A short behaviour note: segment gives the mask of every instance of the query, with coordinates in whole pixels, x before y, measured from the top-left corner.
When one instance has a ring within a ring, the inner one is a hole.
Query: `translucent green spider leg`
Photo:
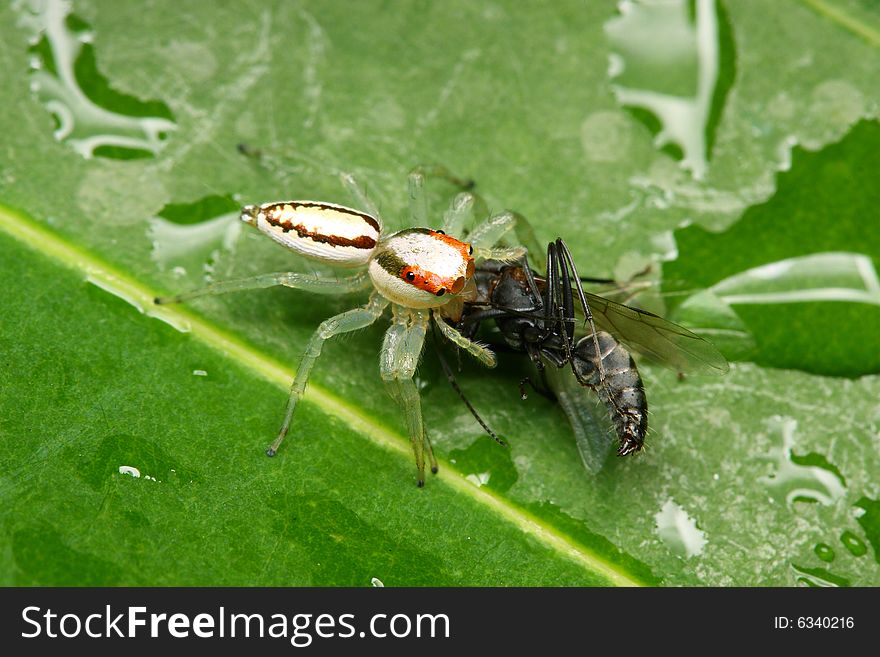
[[[463,349],[489,368],[495,367],[497,363],[496,357],[494,353],[483,345],[467,338],[458,331],[443,320],[440,315],[434,314],[434,319],[437,326],[446,339],[450,341],[458,347]]]
[[[365,188],[362,188],[353,175],[344,171],[340,176],[341,181],[349,193],[355,200],[361,210],[365,211],[372,216],[381,221],[378,207],[374,201],[368,195]]]
[[[505,211],[494,215],[480,224],[468,235],[468,239],[474,248],[474,255],[478,258],[508,261],[517,260],[528,252],[534,265],[541,269],[541,265],[544,261],[543,253],[544,249],[540,247],[530,224],[522,215],[511,211]],[[510,232],[520,246],[497,246],[501,243],[510,243]]]
[[[419,394],[416,385],[412,379],[418,364],[425,338],[430,311],[409,309],[398,305],[393,306],[394,318],[393,323],[386,333],[380,355],[380,368],[381,376],[389,393],[401,407],[404,412],[407,426],[415,458],[418,475],[417,483],[420,488],[425,483],[425,466],[426,454],[432,472],[437,473],[437,463],[424,427]]]
[[[367,327],[377,320],[382,314],[389,302],[379,295],[374,294],[366,306],[341,313],[322,322],[309,341],[299,363],[294,380],[291,386],[285,417],[276,439],[267,450],[267,455],[274,456],[288,432],[297,403],[304,393],[311,370],[315,362],[320,355],[324,342],[333,336]]]
[[[182,302],[205,296],[218,295],[232,292],[280,286],[284,286],[305,291],[322,294],[339,295],[363,290],[369,286],[369,278],[366,272],[343,278],[288,272],[281,272],[242,279],[220,282],[198,289],[172,296],[155,298],[154,302],[161,305]]]
[[[472,226],[474,222],[474,214],[477,197],[473,194],[469,192],[464,192],[457,195],[453,200],[449,208],[445,213],[441,229],[446,233],[459,238],[463,235],[466,228]]]
[[[470,189],[474,185],[473,181],[460,178],[454,175],[445,167],[438,165],[432,166],[419,166],[412,169],[408,177],[409,202],[412,225],[416,227],[429,227],[437,223],[430,220],[425,185],[428,177],[439,177],[462,189]],[[456,234],[448,231],[452,235]]]

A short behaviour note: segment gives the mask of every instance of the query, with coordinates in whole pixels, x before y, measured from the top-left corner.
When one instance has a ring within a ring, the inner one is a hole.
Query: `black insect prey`
[[[584,291],[571,254],[562,239],[548,244],[546,272],[543,276],[531,269],[525,260],[515,264],[489,260],[478,265],[474,278],[477,292],[465,301],[455,326],[465,335],[473,339],[485,322],[493,320],[508,349],[527,353],[540,374],[543,389],[550,389],[559,400],[572,425],[585,466],[594,473],[601,467],[609,440],[582,407],[591,401],[583,397],[584,387],[595,392],[618,439],[618,455],[625,456],[642,450],[648,428],[648,402],[637,366],[624,343],[680,371],[723,373],[727,368],[726,360],[711,344],[686,329],[646,311],[630,307]],[[561,369],[567,366],[573,376],[564,374]]]

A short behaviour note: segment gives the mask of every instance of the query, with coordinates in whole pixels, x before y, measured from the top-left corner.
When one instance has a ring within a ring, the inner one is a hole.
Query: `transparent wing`
[[[711,343],[686,329],[649,312],[623,305],[591,293],[585,293],[596,326],[610,333],[627,346],[680,372],[723,374],[730,368],[725,358]]]
[[[569,420],[584,467],[592,474],[597,474],[602,468],[617,442],[616,435],[607,411],[593,391],[583,386],[576,380],[569,367],[557,368],[548,362],[545,371],[547,383]]]

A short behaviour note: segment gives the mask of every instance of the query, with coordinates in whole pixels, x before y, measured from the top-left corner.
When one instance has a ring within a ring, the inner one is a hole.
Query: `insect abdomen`
[[[593,335],[581,338],[575,346],[573,353],[573,366],[581,379],[594,388],[609,413],[620,443],[618,454],[622,456],[638,451],[642,448],[647,430],[647,400],[641,378],[634,361],[628,351],[608,333],[600,331],[596,335],[599,344],[601,359],[605,372],[605,381],[601,382]]]
[[[330,262],[340,267],[356,267],[365,265],[369,260],[379,240],[381,229],[377,219],[365,213],[343,206],[324,202],[304,201],[286,201],[243,207],[241,218],[284,246],[306,257]]]

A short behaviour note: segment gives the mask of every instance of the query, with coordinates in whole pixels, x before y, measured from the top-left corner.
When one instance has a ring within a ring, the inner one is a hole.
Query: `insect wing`
[[[726,359],[710,342],[680,326],[649,312],[626,306],[590,293],[585,293],[596,326],[609,332],[626,345],[681,372],[708,374],[724,374],[729,368]]]
[[[568,367],[558,368],[548,363],[545,372],[547,383],[569,420],[584,467],[592,474],[597,474],[603,467],[615,442],[615,433],[607,412],[595,393],[578,382]]]

